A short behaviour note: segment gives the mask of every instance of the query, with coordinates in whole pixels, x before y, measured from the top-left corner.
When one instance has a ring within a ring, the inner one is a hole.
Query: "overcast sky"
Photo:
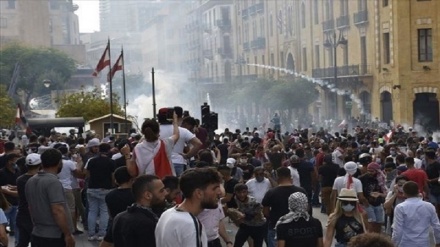
[[[78,15],[79,19],[79,29],[81,33],[99,31],[99,0],[73,0],[73,2],[79,5],[79,9],[75,12]]]

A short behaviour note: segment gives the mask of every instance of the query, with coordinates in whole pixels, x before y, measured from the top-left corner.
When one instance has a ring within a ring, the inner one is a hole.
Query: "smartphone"
[[[175,108],[168,107],[167,109],[167,113],[166,118],[168,121],[173,121],[174,109]]]

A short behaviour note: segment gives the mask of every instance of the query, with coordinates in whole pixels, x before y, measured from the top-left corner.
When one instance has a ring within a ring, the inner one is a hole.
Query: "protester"
[[[348,247],[395,247],[392,241],[386,236],[381,234],[375,233],[363,233],[352,238],[348,244]]]
[[[308,210],[309,206],[307,196],[301,192],[295,192],[289,196],[288,203],[290,212],[279,219],[275,227],[277,235],[277,247],[295,246],[300,247],[319,246],[323,246],[323,234],[321,221],[309,215]]]
[[[390,189],[386,198],[385,197],[384,209],[387,216],[387,220],[386,233],[391,236],[392,230],[392,226],[391,228],[394,218],[394,212],[395,206],[401,203],[406,199],[403,192],[403,185],[409,180],[406,176],[400,175],[398,176],[397,176],[395,180],[395,184],[391,191]]]
[[[261,203],[267,191],[271,188],[271,184],[269,180],[270,179],[265,178],[264,174],[264,170],[263,167],[258,167],[254,169],[254,178],[251,179],[246,182],[246,184],[248,188],[249,195],[255,198],[258,203]]]
[[[440,223],[436,213],[435,207],[431,204],[422,200],[419,195],[419,189],[417,183],[410,181],[403,184],[403,193],[407,199],[395,207],[394,214],[394,219],[392,239],[393,243],[398,247],[414,247],[431,246],[429,234],[431,227],[434,233],[434,238],[436,246],[440,246]]]
[[[62,154],[57,150],[52,148],[48,148],[41,154],[42,170],[28,180],[25,187],[25,193],[34,227],[32,233],[32,238],[31,242],[33,247],[45,247],[49,246],[60,247],[71,247],[75,246],[75,240],[72,234],[74,230],[72,220],[64,194],[64,190],[61,183],[58,179],[57,174],[62,170]]]
[[[180,247],[184,246],[207,247],[208,243],[206,231],[196,216],[201,213],[204,209],[213,209],[218,208],[218,199],[221,193],[220,187],[221,179],[217,172],[211,168],[200,168],[198,169],[190,169],[184,172],[180,178],[179,185],[185,199],[180,205],[169,209],[163,213],[157,224],[155,232],[156,245],[162,247]]]
[[[329,217],[327,225],[327,230],[324,241],[324,247],[332,247],[333,238],[335,238],[337,242],[334,247],[346,247],[351,238],[362,233],[366,232],[366,229],[363,220],[359,211],[359,207],[357,195],[356,191],[352,189],[347,189],[343,188],[340,192],[338,197],[338,201],[334,211]]]
[[[115,247],[145,247],[166,246],[164,245],[156,245],[155,230],[158,219],[157,215],[152,211],[151,206],[158,204],[164,204],[166,193],[165,187],[161,180],[156,176],[152,175],[141,175],[134,180],[132,187],[132,192],[136,202],[126,210],[115,217],[113,224],[112,233]]]
[[[4,215],[4,211],[8,210],[9,206],[10,206],[3,194],[0,191],[0,246],[4,246],[7,247],[8,245],[8,237],[6,231],[7,219],[5,213]]]

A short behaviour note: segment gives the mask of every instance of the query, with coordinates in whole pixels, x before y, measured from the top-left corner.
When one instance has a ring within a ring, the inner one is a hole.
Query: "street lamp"
[[[43,80],[43,85],[47,88],[49,88],[51,84],[51,81],[47,79]]]
[[[347,41],[344,37],[341,30],[340,32],[339,30],[339,35],[340,36],[336,37],[336,30],[334,30],[332,35],[326,35],[326,39],[324,42],[323,46],[328,49],[333,48],[334,70],[334,84],[336,88],[337,86],[337,47],[340,45],[347,45]],[[337,111],[337,96],[335,101],[336,107],[336,113]]]

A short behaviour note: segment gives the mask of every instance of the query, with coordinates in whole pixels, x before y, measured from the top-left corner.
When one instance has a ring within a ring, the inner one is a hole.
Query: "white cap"
[[[237,161],[233,158],[228,158],[226,162],[226,164],[229,168],[233,168],[236,162]]]
[[[87,144],[87,148],[95,147],[100,145],[100,142],[98,138],[94,138],[90,140],[89,141]]]
[[[35,153],[32,153],[26,156],[25,164],[28,166],[36,166],[41,164],[41,160],[40,155]]]

